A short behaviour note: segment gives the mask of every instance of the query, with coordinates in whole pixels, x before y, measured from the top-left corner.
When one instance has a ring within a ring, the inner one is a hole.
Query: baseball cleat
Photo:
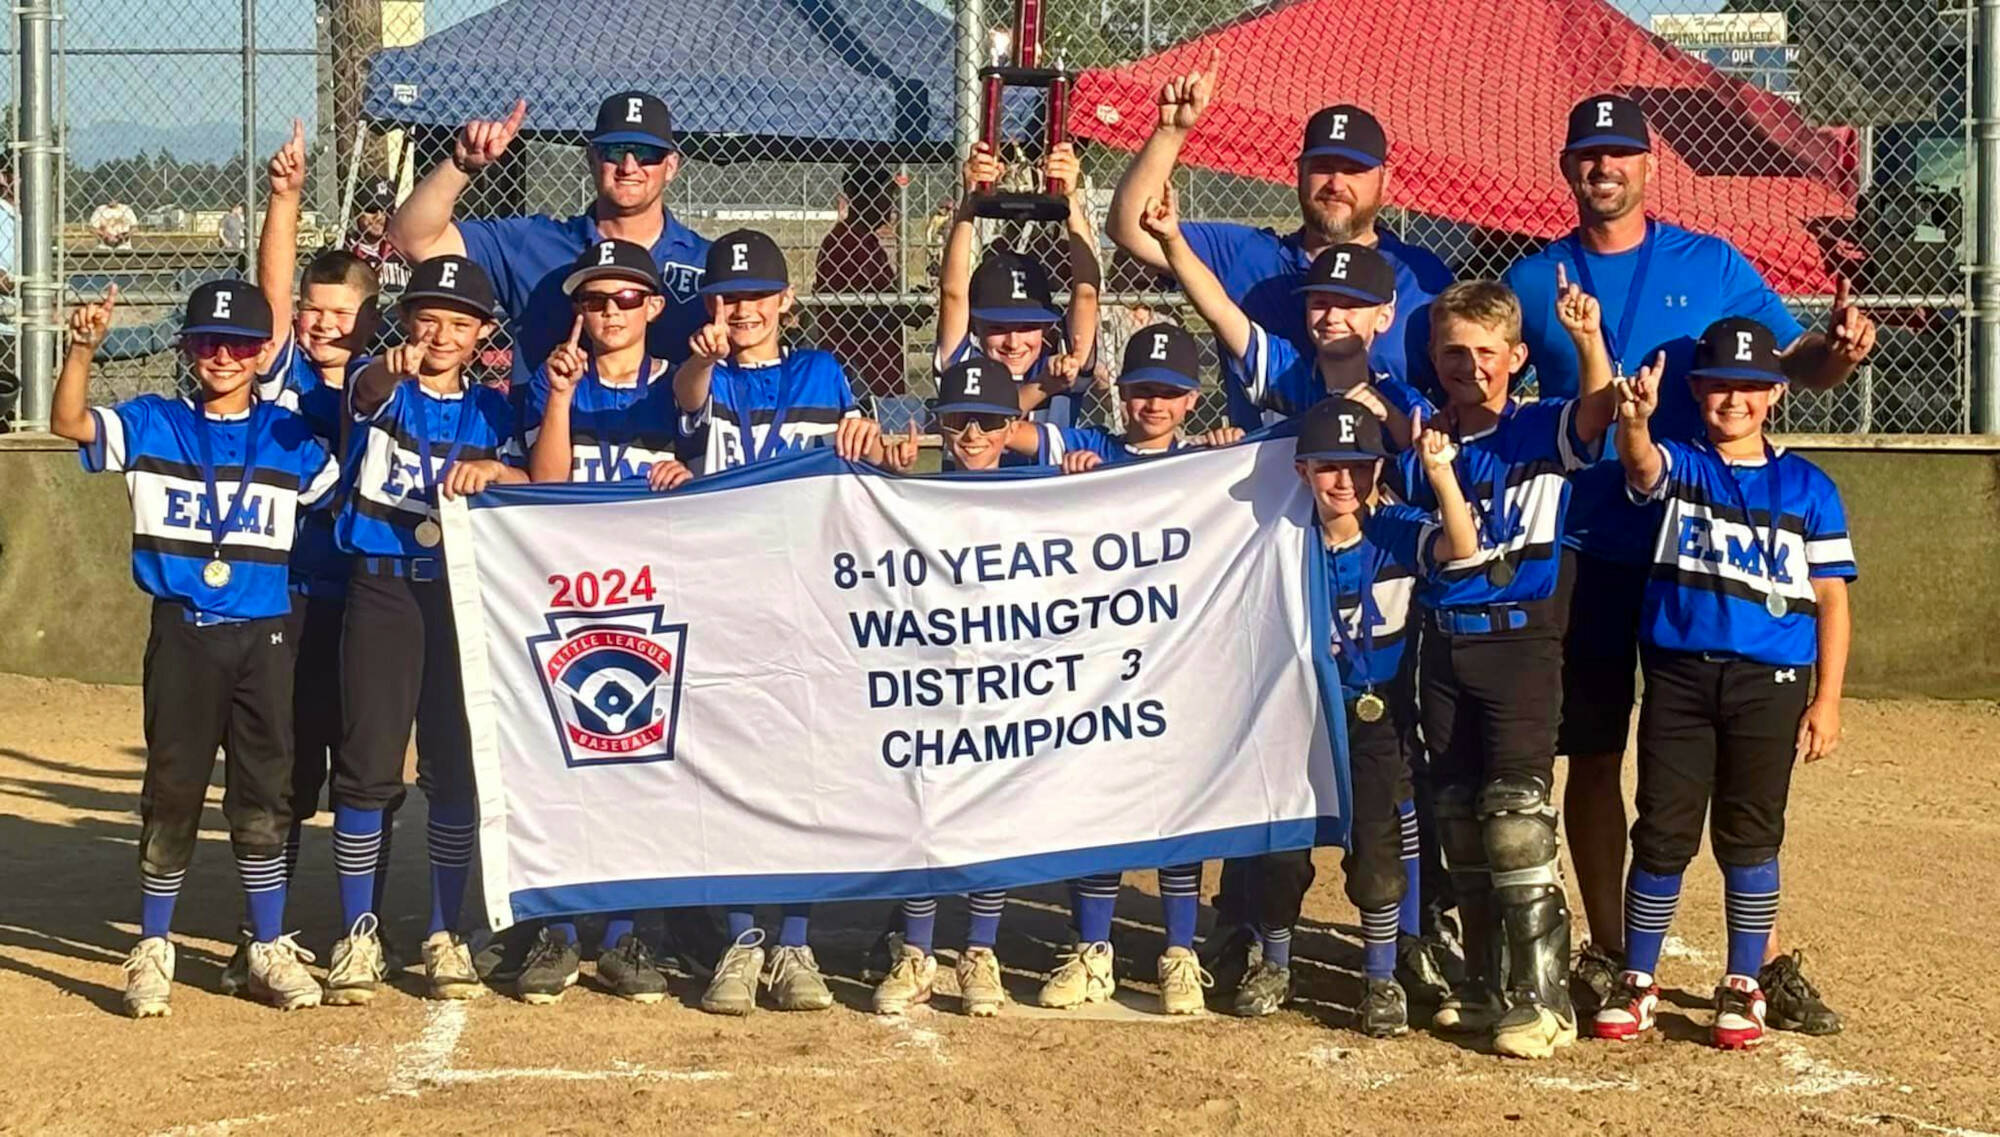
[[[1535,1001],[1522,1001],[1511,1008],[1494,1024],[1492,1041],[1495,1052],[1504,1056],[1527,1059],[1547,1059],[1557,1050],[1574,1044],[1577,1034],[1575,1018],[1565,1018],[1554,1009]]]
[[[1763,1041],[1766,1023],[1766,1000],[1755,979],[1741,975],[1728,975],[1716,990],[1715,998],[1716,1014],[1712,1028],[1712,1041],[1717,1048],[1727,1050],[1746,1049]]]
[[[913,946],[899,943],[897,956],[873,994],[873,1011],[883,1015],[901,1015],[912,1005],[928,1003],[933,993],[937,964],[934,957]]]
[[[1117,986],[1113,972],[1114,952],[1110,942],[1082,943],[1058,956],[1058,966],[1040,990],[1037,1000],[1041,1006],[1062,1009],[1103,1001],[1111,997]]]
[[[462,939],[449,930],[440,930],[427,937],[422,946],[423,964],[430,998],[444,1000],[467,1000],[479,997],[487,991],[474,968],[470,951]]]
[[[140,940],[131,950],[122,965],[126,977],[123,1004],[127,1014],[134,1018],[165,1017],[171,1015],[170,1000],[172,976],[175,964],[175,953],[172,944],[165,937],[149,937]]]
[[[286,1011],[320,1006],[322,999],[321,987],[304,965],[315,960],[314,955],[296,943],[292,934],[286,934],[269,943],[252,943],[247,950],[247,990],[252,997]]]
[[[1795,950],[1765,964],[1757,976],[1758,987],[1767,994],[1766,1023],[1770,1028],[1818,1036],[1838,1033],[1842,1026],[1841,1017],[1822,1000],[1815,986],[1804,977],[1802,951]]]
[[[1410,999],[1434,1005],[1441,1003],[1450,994],[1450,981],[1445,965],[1449,949],[1439,940],[1419,936],[1399,935],[1396,951],[1395,979]]]
[[[762,929],[752,928],[744,933],[724,954],[716,966],[700,1002],[701,1009],[710,1013],[737,1016],[749,1015],[755,1009],[758,981],[764,965],[765,953],[761,946],[764,936]]]
[[[331,951],[324,1003],[328,1005],[362,1005],[371,1001],[386,974],[377,919],[373,913],[363,913],[350,928],[348,935],[337,941]]]
[[[1255,929],[1238,923],[1225,931],[1219,927],[1203,940],[1197,955],[1202,966],[1213,977],[1217,991],[1240,992],[1251,971],[1250,961],[1253,948],[1259,943]]]
[[[1402,987],[1393,979],[1365,979],[1364,996],[1357,1010],[1360,1031],[1368,1037],[1382,1039],[1400,1036],[1408,1032],[1409,1026],[1407,997]]]
[[[1435,1030],[1457,1033],[1485,1034],[1491,1031],[1499,1013],[1495,997],[1482,981],[1468,980],[1455,985],[1438,1007],[1432,1018],[1432,1026]]]
[[[497,987],[505,987],[516,982],[525,966],[527,957],[537,938],[541,923],[531,921],[515,924],[487,938],[474,955],[475,969],[483,980]],[[386,960],[387,948],[386,941],[383,946]]]
[[[596,973],[598,981],[619,997],[639,1004],[651,1004],[663,1001],[668,991],[668,985],[644,940],[635,934],[627,933],[611,949],[600,954],[596,963]]]
[[[780,1011],[818,1011],[830,1008],[835,1002],[809,946],[781,946],[772,950],[766,982],[772,994],[774,1004]]]
[[[219,980],[218,987],[222,994],[232,997],[245,994],[249,988],[250,945],[255,941],[252,931],[246,924],[238,928],[238,938],[232,954]]]
[[[1659,988],[1652,974],[1634,971],[1624,971],[1618,986],[1595,1014],[1591,1023],[1590,1032],[1594,1038],[1616,1041],[1633,1041],[1653,1029],[1659,998]]]
[[[1264,1017],[1275,1013],[1291,1000],[1294,990],[1293,978],[1289,967],[1262,960],[1245,975],[1232,1000],[1231,1013],[1241,1017]]]
[[[548,1005],[558,1002],[566,990],[577,983],[580,975],[580,952],[567,936],[549,926],[544,926],[536,936],[516,984],[518,997],[525,1003],[532,1005]]]
[[[1206,1011],[1204,991],[1214,985],[1214,979],[1202,968],[1192,948],[1168,947],[1158,961],[1161,1012],[1168,1015],[1199,1015]]]
[[[1590,1019],[1598,1009],[1609,1006],[1622,995],[1623,962],[1620,957],[1593,943],[1588,943],[1580,950],[1571,967],[1569,985],[1573,1004],[1580,1019]]]
[[[968,947],[961,955],[955,969],[960,993],[962,1011],[971,1017],[993,1017],[1007,1001],[1000,964],[992,947]]]

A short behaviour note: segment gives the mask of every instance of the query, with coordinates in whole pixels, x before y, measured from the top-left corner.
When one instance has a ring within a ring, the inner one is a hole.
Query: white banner
[[[1343,841],[1348,799],[1338,692],[1325,653],[1324,592],[1309,564],[1312,510],[1287,438],[1106,469],[1082,477],[897,478],[815,451],[722,474],[663,496],[629,485],[500,487],[444,513],[478,789],[484,890],[494,925],[565,913],[726,902],[774,902],[948,894]]]

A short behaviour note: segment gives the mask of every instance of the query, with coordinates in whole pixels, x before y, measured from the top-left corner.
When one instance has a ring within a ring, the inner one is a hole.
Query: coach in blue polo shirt
[[[444,254],[464,255],[485,269],[510,317],[514,383],[524,388],[548,353],[565,340],[575,317],[561,286],[580,251],[602,239],[617,238],[651,249],[669,306],[650,328],[648,349],[654,357],[676,362],[686,357],[691,333],[708,318],[697,294],[709,241],[683,226],[663,204],[663,192],[677,174],[682,158],[674,138],[668,106],[657,97],[640,92],[621,92],[602,101],[584,155],[598,198],[587,212],[562,220],[544,215],[489,220],[452,220],[458,198],[475,176],[501,158],[520,130],[528,108],[519,100],[504,121],[469,121],[458,134],[451,161],[435,168],[419,182],[388,222],[387,237],[414,261]]]
[[[1746,258],[1726,241],[1646,216],[1644,194],[1655,167],[1643,108],[1628,98],[1607,94],[1587,97],[1571,111],[1559,168],[1578,206],[1578,228],[1512,266],[1504,276],[1523,304],[1523,337],[1543,396],[1575,396],[1578,379],[1575,349],[1555,314],[1559,271],[1597,298],[1613,365],[1628,376],[1661,353],[1667,366],[1652,430],[1662,440],[1691,443],[1705,436],[1687,377],[1703,329],[1725,317],[1748,317],[1770,329],[1785,348],[1782,367],[1793,384],[1823,390],[1844,381],[1868,354],[1877,336],[1872,321],[1848,303],[1842,282],[1825,332],[1804,329]],[[1559,751],[1571,758],[1563,815],[1592,939],[1577,963],[1579,985],[1599,994],[1614,980],[1623,950],[1622,897],[1626,825],[1619,777],[1634,699],[1640,611],[1661,510],[1630,504],[1615,460],[1577,475],[1566,556],[1573,558]],[[1763,980],[1773,1026],[1826,1034],[1838,1029],[1838,1019],[1797,972],[1797,959],[1774,957]]]
[[[1386,134],[1367,110],[1344,104],[1321,109],[1308,120],[1296,168],[1301,227],[1288,234],[1233,223],[1184,223],[1180,229],[1191,250],[1216,274],[1230,297],[1254,323],[1312,353],[1297,292],[1315,255],[1334,245],[1351,242],[1376,247],[1395,267],[1396,311],[1393,326],[1370,348],[1371,367],[1423,389],[1434,378],[1428,355],[1428,301],[1452,281],[1452,273],[1433,252],[1403,242],[1375,225],[1388,180]],[[1168,81],[1159,94],[1159,123],[1125,172],[1110,203],[1106,230],[1119,247],[1143,263],[1165,272],[1166,255],[1139,222],[1144,205],[1170,178],[1184,143],[1214,95],[1219,55],[1215,52],[1205,70]],[[1232,391],[1229,409],[1233,425],[1252,430],[1263,422],[1257,409]]]

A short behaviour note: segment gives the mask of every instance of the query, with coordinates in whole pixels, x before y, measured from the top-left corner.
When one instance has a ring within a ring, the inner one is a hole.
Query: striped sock
[[[1158,870],[1158,879],[1162,900],[1166,942],[1168,947],[1193,948],[1198,919],[1201,864],[1197,862]]]
[[[1683,874],[1664,875],[1648,872],[1635,865],[1629,872],[1625,899],[1626,969],[1651,975],[1656,975],[1665,937],[1674,918],[1682,889]]]
[[[295,820],[290,824],[285,842],[283,854],[285,877],[288,883],[295,880],[302,847],[302,822]]]
[[[1120,874],[1097,874],[1081,878],[1073,882],[1074,910],[1078,938],[1081,943],[1108,942],[1121,880]]]
[[[1391,979],[1394,975],[1396,942],[1399,929],[1400,904],[1389,904],[1360,910],[1364,949],[1364,976],[1368,979]]]
[[[428,933],[457,930],[475,843],[476,820],[472,803],[448,803],[433,800],[429,806],[427,835],[432,885],[432,908]],[[369,883],[372,898],[372,871]]]
[[[781,920],[778,947],[807,947],[809,920],[812,905],[808,904],[784,905],[781,910]]]
[[[236,857],[239,878],[246,897],[247,916],[255,941],[270,944],[282,935],[286,892],[286,869],[282,852],[249,857],[240,853]]]
[[[157,874],[141,871],[142,895],[141,938],[166,937],[169,932],[176,901],[187,870],[183,869],[169,873]]]
[[[1292,926],[1275,927],[1259,923],[1257,931],[1262,947],[1262,954],[1264,961],[1278,967],[1289,967],[1290,954],[1293,937],[1293,930]]]
[[[382,838],[382,811],[335,805],[333,845],[344,927],[350,927],[364,914],[373,912],[373,879]]]
[[[392,838],[395,827],[395,812],[383,812],[379,850],[374,871],[371,892],[371,909],[379,914],[384,908],[384,899],[391,863]]]
[[[635,934],[634,912],[626,911],[608,914],[602,940],[601,949],[605,951],[613,950],[626,936]]]
[[[1420,853],[1421,849],[1419,823],[1414,801],[1404,801],[1397,804],[1400,843],[1399,858],[1404,873],[1406,889],[1399,906],[1399,931],[1401,935],[1419,936],[1421,932],[1422,902]]]
[[[1725,913],[1728,936],[1728,974],[1755,977],[1761,969],[1767,944],[1776,922],[1780,896],[1779,866],[1777,858],[1759,864],[1748,866],[1723,865]]]
[[[997,935],[1008,892],[1001,890],[972,892],[967,895],[968,913],[967,947],[993,947],[997,940]]]
[[[901,907],[904,942],[928,955],[933,953],[938,902],[935,898],[911,898],[903,901]]]

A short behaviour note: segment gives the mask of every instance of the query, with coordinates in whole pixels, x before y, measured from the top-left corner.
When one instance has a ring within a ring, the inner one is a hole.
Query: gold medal
[[[441,527],[434,519],[426,518],[415,527],[414,536],[418,544],[426,548],[435,548],[440,544],[442,537]]]
[[[213,589],[220,589],[228,585],[232,575],[231,565],[217,558],[207,563],[202,570],[201,575],[204,584]]]
[[[1355,713],[1357,718],[1366,723],[1374,723],[1380,721],[1386,713],[1386,702],[1373,692],[1368,690],[1355,701]]]

